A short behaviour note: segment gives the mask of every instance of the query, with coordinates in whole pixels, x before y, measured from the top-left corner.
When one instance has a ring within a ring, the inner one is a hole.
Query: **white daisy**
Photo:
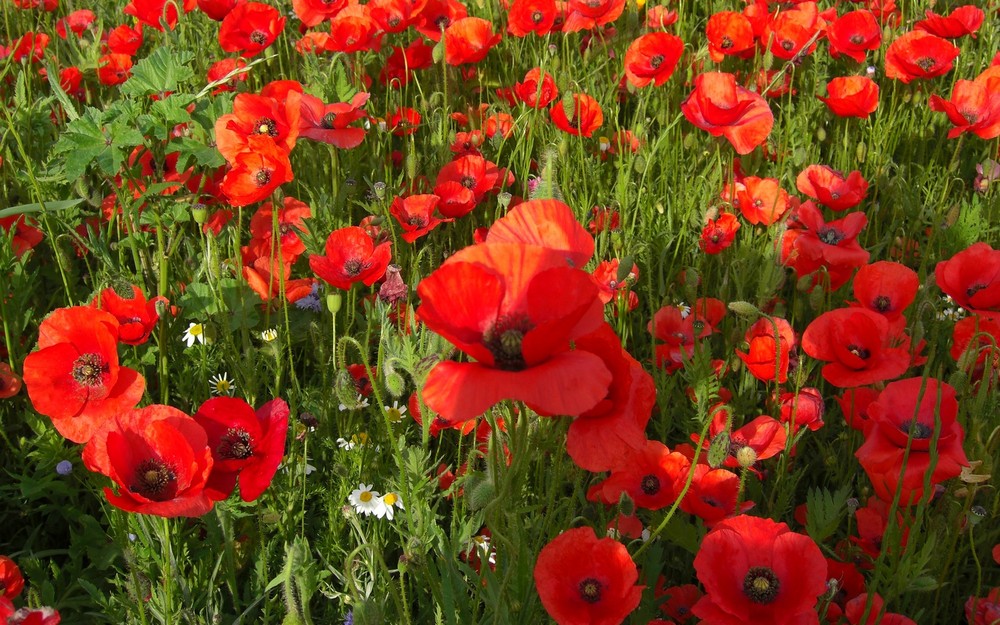
[[[190,348],[196,341],[202,344],[205,344],[205,331],[204,326],[200,323],[192,322],[185,331],[181,339],[186,342],[188,348]]]
[[[373,485],[361,483],[358,489],[352,491],[349,497],[349,503],[354,506],[357,513],[367,516],[377,512],[384,508],[384,504],[378,492],[372,490]]]
[[[268,343],[273,341],[277,338],[278,334],[276,328],[270,328],[265,330],[260,333],[260,337],[263,341]]]
[[[369,438],[367,432],[360,432],[360,433],[352,435],[349,440],[341,437],[336,440],[338,447],[347,451],[352,450],[356,447],[367,445]]]
[[[210,386],[210,390],[213,395],[220,396],[232,396],[236,388],[235,384],[229,379],[227,371],[213,376],[209,380]]]
[[[397,493],[390,492],[381,497],[382,507],[374,512],[380,518],[386,517],[389,521],[393,519],[394,511],[394,507],[398,507],[401,511],[405,509],[401,498]]]
[[[683,302],[681,302],[676,305],[681,314],[681,319],[686,319],[688,315],[689,315],[691,311],[691,307]]]
[[[355,405],[350,407],[343,403],[339,404],[339,411],[358,410],[369,406],[369,402],[368,398],[358,394]]]
[[[391,423],[399,423],[407,412],[407,408],[404,404],[401,408],[398,401],[394,401],[392,406],[384,406],[385,412]]]

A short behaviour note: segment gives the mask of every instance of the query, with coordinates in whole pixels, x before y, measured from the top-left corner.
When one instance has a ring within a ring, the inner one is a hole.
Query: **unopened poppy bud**
[[[985,519],[987,515],[986,509],[983,506],[977,505],[972,507],[969,511],[968,517],[968,521],[971,525],[975,525]]]
[[[860,504],[859,500],[853,497],[846,500],[846,505],[850,513],[854,513],[858,508]]]
[[[336,314],[340,310],[342,303],[342,297],[340,293],[331,293],[326,296],[326,303],[328,310],[332,313]]]
[[[816,135],[817,141],[821,142],[825,141],[826,137],[826,132],[824,128],[820,127],[818,129],[817,127]]]
[[[864,163],[866,155],[867,149],[867,145],[863,142],[859,142],[856,149],[856,158],[859,163]]]
[[[372,189],[377,199],[381,200],[385,198],[386,183],[379,181],[373,185]]]
[[[505,191],[498,194],[497,199],[499,205],[504,211],[508,208],[512,199],[512,195]]]
[[[203,225],[207,221],[207,217],[208,213],[207,208],[204,204],[199,203],[192,206],[192,217],[195,223],[199,225]]]
[[[752,319],[756,319],[763,315],[762,311],[749,302],[743,301],[736,301],[728,303],[728,309],[742,317],[746,317]]]
[[[757,453],[751,446],[743,446],[736,453],[736,459],[741,468],[745,469],[750,467],[757,461]]]
[[[619,509],[622,515],[627,516],[633,516],[635,513],[635,504],[631,497],[627,493],[623,491],[619,499]]]

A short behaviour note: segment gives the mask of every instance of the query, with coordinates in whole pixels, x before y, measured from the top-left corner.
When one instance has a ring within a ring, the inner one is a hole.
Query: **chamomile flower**
[[[277,330],[274,328],[268,328],[260,333],[260,339],[266,343],[269,343],[273,341],[277,338],[278,334]]]
[[[386,518],[389,520],[393,520],[394,512],[394,508],[397,507],[401,510],[405,510],[401,497],[396,493],[390,492],[382,496],[381,499],[382,506],[375,511],[376,516],[379,518]]]
[[[676,305],[679,310],[681,314],[681,319],[686,319],[689,314],[690,314],[691,310],[690,306],[683,302],[680,302]]]
[[[383,508],[384,504],[380,494],[372,489],[374,485],[361,483],[349,496],[349,502],[355,509],[357,513],[369,516]]]
[[[211,393],[216,396],[232,396],[236,388],[235,384],[229,379],[227,371],[213,376],[209,380]]]
[[[487,560],[489,564],[496,565],[496,552],[491,543],[491,537],[486,534],[479,534],[472,537],[466,550],[467,555],[474,551],[478,551],[480,560]]]
[[[399,423],[407,411],[407,407],[405,405],[400,407],[398,401],[394,401],[392,406],[383,406],[384,410],[391,423]]]
[[[349,440],[341,437],[336,440],[339,448],[348,451],[352,450],[356,447],[359,447],[367,445],[369,439],[368,434],[364,432],[360,432],[360,433],[352,435]]]
[[[196,341],[202,344],[205,344],[205,329],[203,325],[204,324],[192,322],[185,331],[181,339],[185,341],[188,348],[192,347]]]
[[[348,411],[359,410],[370,406],[368,398],[360,394],[358,394],[356,402],[353,406],[349,406],[343,403],[339,404],[339,411]]]

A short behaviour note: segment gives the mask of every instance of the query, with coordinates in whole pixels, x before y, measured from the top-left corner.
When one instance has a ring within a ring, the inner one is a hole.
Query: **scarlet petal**
[[[578,415],[590,409],[605,397],[611,378],[611,373],[597,355],[581,351],[559,353],[545,362],[521,371],[504,371],[484,367],[476,363],[439,362],[429,374],[423,392],[424,402],[451,424],[471,419],[483,413],[498,402],[507,399],[523,401],[533,409],[551,415]]]

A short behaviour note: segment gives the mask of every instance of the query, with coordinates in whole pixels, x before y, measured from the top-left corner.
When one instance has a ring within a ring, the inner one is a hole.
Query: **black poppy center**
[[[255,182],[259,187],[263,187],[270,183],[272,175],[270,170],[262,169],[257,171],[255,175]]]
[[[526,365],[522,352],[522,344],[524,337],[533,327],[530,321],[526,316],[503,316],[489,329],[483,335],[483,345],[493,354],[495,366],[501,370],[516,371],[524,369]]]
[[[936,62],[933,58],[929,57],[922,57],[915,62],[920,68],[926,72],[930,71],[936,66]]]
[[[771,603],[777,598],[780,588],[780,583],[778,578],[774,571],[768,567],[758,566],[749,569],[744,579],[743,586],[744,593],[752,602],[763,605]]]
[[[531,15],[531,19],[533,23],[538,24],[542,23],[544,16],[541,10],[535,10]]]
[[[170,488],[176,480],[176,475],[168,465],[159,459],[147,459],[139,464],[136,468],[133,485],[131,487],[132,491],[152,501],[164,501],[174,498]]]
[[[255,30],[250,34],[249,39],[252,43],[259,45],[264,44],[267,40],[267,34],[260,30]]]
[[[900,430],[907,434],[915,440],[925,440],[930,438],[933,433],[933,428],[930,426],[915,419],[904,423],[899,426]]]
[[[882,295],[878,295],[875,299],[873,303],[874,308],[878,311],[883,313],[889,311],[891,308],[891,300],[888,296]]]
[[[361,260],[357,259],[348,259],[344,264],[343,269],[345,274],[352,277],[358,276],[360,274],[363,264]]]
[[[89,387],[97,387],[103,385],[103,377],[109,370],[109,366],[98,353],[87,353],[80,356],[74,363],[72,371],[72,376],[79,384]]]
[[[972,297],[982,289],[986,288],[986,285],[982,284],[973,284],[967,288],[966,293],[968,297]]]
[[[276,120],[269,118],[260,118],[255,124],[255,134],[262,135],[267,135],[273,137],[277,137],[279,133],[278,132]]]
[[[834,228],[829,228],[829,227],[819,231],[818,236],[821,242],[830,245],[836,245],[846,238],[844,233]]]
[[[587,578],[581,581],[578,587],[581,599],[588,603],[595,604],[599,602],[601,598],[602,585],[600,581],[594,578]]]
[[[870,351],[864,347],[852,344],[848,346],[848,351],[863,360],[867,360],[870,356]]]
[[[724,36],[720,45],[721,49],[729,49],[733,47],[734,43],[729,36]]]
[[[321,124],[323,128],[328,129],[333,129],[335,126],[335,122],[337,115],[331,112],[325,114],[322,120]]]
[[[420,216],[412,216],[407,220],[407,224],[418,228],[422,228],[427,226],[428,220],[426,217]]]
[[[241,428],[229,428],[225,434],[221,438],[217,451],[219,457],[228,460],[243,460],[253,456],[252,438],[248,432]]]
[[[649,474],[641,478],[640,487],[643,493],[649,496],[653,496],[659,492],[661,485],[659,478],[655,475]]]
[[[856,45],[860,45],[864,42],[864,38],[859,34],[855,34],[849,38],[849,40],[852,44]]]
[[[786,51],[791,51],[795,46],[794,42],[790,40],[783,40],[780,45]]]
[[[472,176],[466,175],[461,178],[460,182],[462,186],[471,190],[475,188],[476,184],[476,178]]]
[[[400,17],[395,15],[388,19],[387,23],[390,28],[394,28],[398,26],[402,21]]]
[[[660,54],[657,54],[650,59],[650,64],[653,69],[658,69],[664,61],[664,55]]]

